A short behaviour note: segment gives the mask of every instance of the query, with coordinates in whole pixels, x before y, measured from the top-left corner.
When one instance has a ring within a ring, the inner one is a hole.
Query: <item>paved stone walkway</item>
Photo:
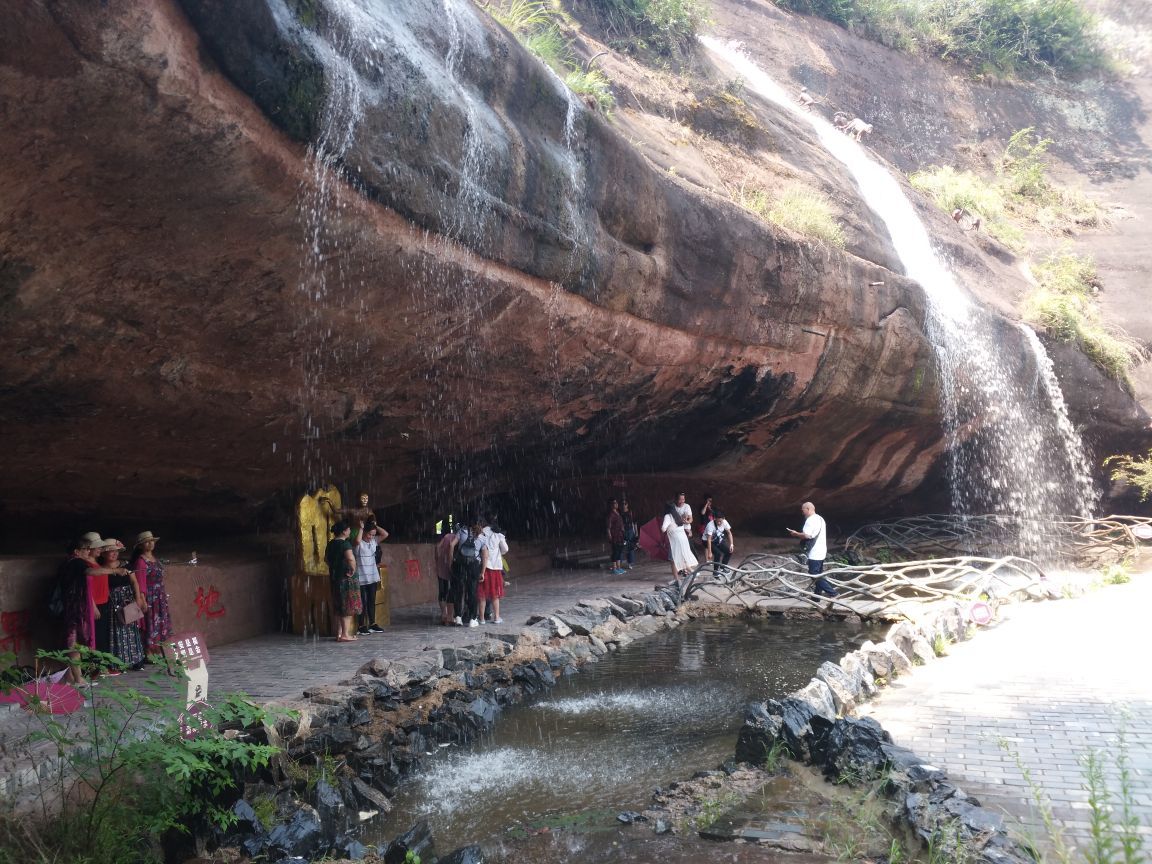
[[[629,592],[651,591],[656,584],[670,581],[669,567],[664,561],[639,565],[627,575],[613,576],[606,571],[584,570],[558,570],[512,578],[502,603],[503,625],[483,625],[478,628],[438,627],[439,609],[435,603],[392,610],[392,621],[386,633],[360,637],[356,643],[336,643],[333,639],[284,634],[273,634],[213,648],[210,653],[209,673],[211,693],[243,692],[257,699],[299,698],[306,687],[335,682],[351,677],[361,665],[375,657],[398,657],[422,651],[430,645],[467,645],[495,632],[517,634],[531,614],[542,614],[571,605],[579,600]]]
[[[1121,728],[1126,738],[1136,807],[1145,840],[1144,860],[1152,860],[1152,676],[1147,669],[1149,616],[1152,611],[1152,573],[1138,574],[1128,585],[1108,586],[1077,599],[1020,604],[1007,610],[1004,621],[968,642],[951,647],[948,656],[897,680],[859,713],[873,715],[901,743],[945,769],[954,781],[989,806],[1019,820],[1022,836],[1043,840],[1046,836],[1021,764],[1050,801],[1067,843],[1084,848],[1089,836],[1089,807],[1080,760],[1088,750],[1102,751],[1107,764],[1110,790],[1116,793],[1115,758]]]

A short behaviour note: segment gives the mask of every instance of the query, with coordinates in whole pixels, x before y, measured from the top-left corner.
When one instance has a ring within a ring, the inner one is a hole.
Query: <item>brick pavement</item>
[[[953,780],[988,806],[1014,817],[1022,836],[1044,840],[1045,833],[1021,764],[1051,802],[1053,814],[1070,845],[1084,846],[1088,838],[1089,807],[1080,760],[1090,748],[1105,753],[1111,791],[1117,790],[1113,761],[1117,750],[1117,734],[1124,726],[1146,854],[1152,853],[1152,676],[1143,664],[1148,655],[1147,619],[1152,606],[1152,575],[1139,573],[1130,584],[1106,587],[1076,599],[1023,604],[1007,608],[1002,622],[968,642],[950,647],[948,656],[897,680],[859,713],[874,716],[898,742],[945,769]]]
[[[515,634],[524,626],[528,617],[566,607],[582,599],[603,597],[626,592],[650,591],[657,583],[666,583],[671,576],[665,562],[649,562],[624,575],[614,577],[606,571],[584,570],[556,570],[512,578],[501,608],[504,625],[484,625],[478,628],[438,627],[439,610],[435,603],[392,610],[392,621],[386,633],[360,637],[356,643],[337,644],[332,638],[318,638],[287,634],[272,634],[212,648],[209,668],[211,693],[242,692],[259,699],[299,698],[305,688],[349,678],[362,664],[375,657],[398,657],[421,651],[431,645],[467,645],[495,632]]]

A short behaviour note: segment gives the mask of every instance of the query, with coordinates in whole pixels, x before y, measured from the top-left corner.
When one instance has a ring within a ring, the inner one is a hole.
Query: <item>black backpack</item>
[[[476,538],[470,536],[458,544],[457,549],[457,553],[460,558],[466,562],[480,559],[480,548]]]
[[[64,612],[64,591],[63,580],[57,577],[48,601],[47,610],[50,617],[57,618],[63,617]]]

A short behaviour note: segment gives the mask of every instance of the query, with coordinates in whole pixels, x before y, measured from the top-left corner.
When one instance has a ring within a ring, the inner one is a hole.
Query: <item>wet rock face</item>
[[[181,519],[247,519],[263,504],[282,502],[328,468],[373,491],[375,501],[414,513],[484,492],[528,499],[557,476],[576,477],[550,499],[569,509],[606,473],[643,474],[649,487],[704,469],[736,517],[791,512],[796,501],[817,494],[826,509],[876,511],[895,501],[910,509],[933,491],[941,448],[934,369],[919,289],[890,270],[887,241],[874,244],[878,264],[773,233],[746,212],[654,170],[605,119],[569,102],[557,81],[470,4],[460,2],[453,31],[440,1],[390,3],[381,18],[347,19],[336,2],[186,0],[100,6],[70,0],[14,16],[0,73],[0,95],[11,107],[0,147],[0,331],[7,349],[0,358],[0,415],[7,417],[0,498],[22,514],[97,511],[109,517],[178,512]],[[332,173],[320,180],[304,144],[327,153]]]

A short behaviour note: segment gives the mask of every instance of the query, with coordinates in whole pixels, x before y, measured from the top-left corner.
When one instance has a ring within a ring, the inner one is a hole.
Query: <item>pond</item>
[[[669,838],[655,838],[650,830],[642,832],[647,852],[636,857],[623,851],[639,841],[619,837],[618,811],[645,809],[655,788],[716,767],[732,757],[746,703],[786,694],[806,684],[822,661],[837,659],[877,633],[858,623],[743,618],[696,620],[668,632],[645,638],[559,681],[551,691],[532,702],[504,710],[489,734],[465,748],[444,747],[423,772],[401,786],[389,817],[369,831],[365,842],[381,842],[403,832],[422,816],[428,818],[440,854],[467,843],[480,843],[495,861],[540,861],[539,836],[549,834],[547,860],[576,862],[614,860],[695,860],[672,854]]]

